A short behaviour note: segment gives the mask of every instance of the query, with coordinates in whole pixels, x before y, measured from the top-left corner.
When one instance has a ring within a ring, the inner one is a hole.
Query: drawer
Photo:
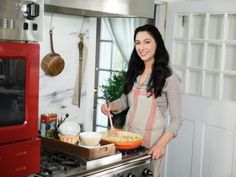
[[[0,168],[1,174],[2,176],[13,177],[18,177],[27,176],[29,175],[40,171],[40,139],[33,139],[35,140],[30,140],[9,144],[1,145],[0,148]]]

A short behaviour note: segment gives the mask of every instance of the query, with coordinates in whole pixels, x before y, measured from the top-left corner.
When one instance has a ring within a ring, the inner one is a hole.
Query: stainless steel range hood
[[[60,13],[66,14],[83,16],[90,17],[137,17],[150,18],[154,18],[154,0],[44,0],[45,6],[45,11],[47,12]]]

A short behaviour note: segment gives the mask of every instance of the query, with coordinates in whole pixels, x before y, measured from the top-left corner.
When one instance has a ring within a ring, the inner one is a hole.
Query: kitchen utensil
[[[110,127],[111,131],[115,131],[115,129],[113,125],[112,118],[113,117],[109,116],[108,117],[110,123],[111,129]],[[109,102],[108,97],[106,92],[104,92],[104,96],[106,101],[107,106],[109,109]]]
[[[112,131],[116,131],[113,125],[112,118],[111,116],[108,116],[111,128],[109,129]]]
[[[59,54],[54,51],[53,42],[53,30],[51,29],[49,30],[50,38],[51,53],[47,54],[43,59],[41,63],[41,66],[45,73],[52,76],[55,76],[62,72],[62,71],[64,68],[64,60]]]
[[[84,46],[83,39],[83,34],[81,34],[79,35],[80,39],[80,40],[78,44],[79,52],[79,80],[78,85],[79,83],[78,88],[78,107],[80,107],[81,96],[82,84],[82,70],[83,66],[82,68],[83,60],[83,50]]]
[[[105,141],[113,143],[115,143],[116,149],[123,150],[129,150],[134,149],[138,147],[142,144],[143,138],[144,137],[136,133],[127,131],[120,130],[116,130],[116,134],[111,133],[108,131],[100,132],[102,135],[102,140]]]

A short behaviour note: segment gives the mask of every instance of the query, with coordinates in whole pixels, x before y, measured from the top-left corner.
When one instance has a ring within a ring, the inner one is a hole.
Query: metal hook
[[[50,24],[50,30],[53,30],[54,28],[54,26],[52,26],[53,14],[54,16],[53,12],[51,15]]]

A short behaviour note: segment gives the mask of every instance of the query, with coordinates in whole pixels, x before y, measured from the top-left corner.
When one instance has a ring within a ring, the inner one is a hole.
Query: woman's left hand
[[[150,154],[152,155],[152,159],[154,160],[158,160],[159,159],[166,154],[166,145],[163,145],[157,142],[150,150],[149,153]]]

